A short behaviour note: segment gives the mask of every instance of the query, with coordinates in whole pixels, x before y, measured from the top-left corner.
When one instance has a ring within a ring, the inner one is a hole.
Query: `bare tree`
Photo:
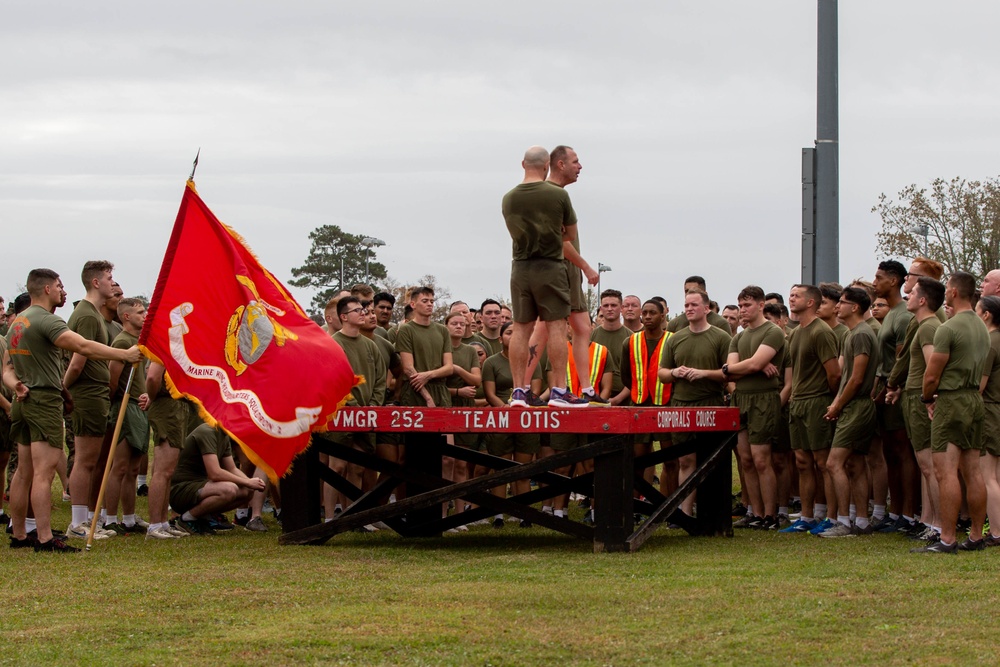
[[[957,177],[949,181],[934,179],[929,190],[913,184],[902,189],[897,196],[898,201],[891,200],[883,193],[872,210],[882,218],[882,227],[878,235],[877,253],[884,258],[925,256],[941,262],[948,273],[964,269],[980,278],[992,269],[1000,268],[1000,181],[993,179],[982,181],[968,181]]]

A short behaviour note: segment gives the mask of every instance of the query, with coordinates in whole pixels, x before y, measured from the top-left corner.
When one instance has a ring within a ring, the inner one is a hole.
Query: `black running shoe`
[[[963,551],[977,551],[985,549],[986,545],[985,539],[981,538],[978,540],[973,540],[970,538],[966,538],[965,540],[958,544],[958,550]]]
[[[23,539],[19,539],[11,535],[9,539],[11,549],[30,548],[34,546],[36,542],[30,535]]]
[[[922,547],[915,548],[910,550],[911,553],[928,553],[957,554],[958,550],[958,544],[957,542],[950,545],[946,545],[939,540]]]
[[[51,552],[70,553],[81,552],[79,548],[73,547],[68,545],[61,539],[53,537],[54,538],[47,542],[37,542],[34,546],[35,552]]]
[[[498,517],[493,520],[492,524],[493,528],[497,529],[501,529],[504,527],[505,523],[503,518]]]

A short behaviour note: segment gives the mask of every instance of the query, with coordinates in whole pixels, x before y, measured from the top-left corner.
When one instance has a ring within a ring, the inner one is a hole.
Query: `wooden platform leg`
[[[732,485],[732,458],[731,447],[717,462],[697,489],[697,535],[733,537],[731,513]],[[697,461],[699,466],[720,446],[729,439],[735,440],[732,433],[699,433],[700,444],[697,451]]]
[[[626,437],[618,436],[622,445],[614,451],[594,457],[594,553],[629,551],[628,539],[634,529],[633,500],[633,476],[634,454],[630,436]]]
[[[282,503],[282,533],[288,533],[320,523],[320,480],[318,469],[320,464],[318,450],[311,446],[294,459],[291,471],[280,481],[279,485]]]
[[[445,441],[445,435],[434,433],[408,433],[405,438],[406,448],[405,452],[406,466],[416,471],[439,477],[442,475],[442,452]],[[442,533],[438,530],[424,531],[419,526],[440,521],[442,514],[440,505],[434,505],[430,507],[415,509],[406,515],[407,524],[420,536],[438,536]],[[412,483],[407,483],[407,495],[412,496],[432,489],[418,486]]]

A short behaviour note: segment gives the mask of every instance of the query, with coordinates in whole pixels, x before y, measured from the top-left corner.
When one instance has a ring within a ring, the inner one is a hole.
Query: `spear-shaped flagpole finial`
[[[194,159],[191,173],[188,180],[193,180],[198,164],[200,153],[200,146]]]

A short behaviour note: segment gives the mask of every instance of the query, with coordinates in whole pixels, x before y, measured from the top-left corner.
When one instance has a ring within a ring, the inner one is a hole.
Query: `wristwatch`
[[[723,374],[725,378],[729,378],[729,368],[728,363],[727,363],[723,365],[721,369]]]
[[[922,396],[921,395],[920,399],[923,404],[930,404],[935,402],[936,400],[936,396],[932,396],[931,398],[926,398]]]

